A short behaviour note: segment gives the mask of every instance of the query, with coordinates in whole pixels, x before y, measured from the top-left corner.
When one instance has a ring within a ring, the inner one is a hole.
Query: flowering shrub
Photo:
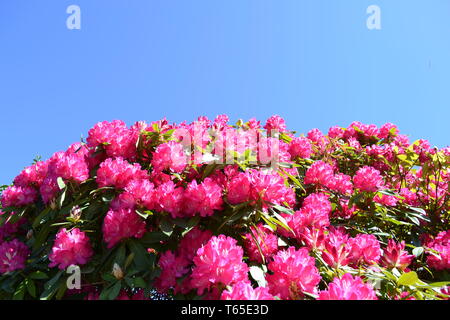
[[[151,123],[138,122],[129,128],[123,121],[100,122],[90,130],[86,142],[76,143],[45,161],[37,161],[17,175],[12,184],[1,188],[0,227],[0,299],[152,299],[162,294],[167,299],[279,300],[316,299],[448,299],[450,290],[450,148],[434,149],[424,139],[412,143],[391,123],[379,127],[355,122],[346,128],[335,126],[326,134],[315,128],[302,137],[289,130],[281,116],[272,116],[263,126],[255,119],[228,125],[228,116],[220,115],[213,122],[203,116],[191,123],[171,124],[165,119]],[[79,268],[79,286],[71,284],[73,267]]]

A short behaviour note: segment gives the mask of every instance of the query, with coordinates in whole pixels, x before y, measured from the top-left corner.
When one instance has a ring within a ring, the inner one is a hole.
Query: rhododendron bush
[[[150,123],[138,122],[129,128],[123,121],[100,122],[91,129],[86,140],[74,144],[45,161],[37,161],[18,174],[11,185],[2,188],[0,219],[0,297],[4,299],[219,299],[227,300],[378,299],[449,299],[450,239],[450,149],[432,148],[425,139],[412,142],[391,123],[380,127],[355,122],[347,127],[333,127],[325,134],[315,128],[303,136],[289,130],[281,117],[275,115],[262,124],[255,119],[230,125],[227,116],[221,114],[213,122],[202,116],[192,123],[170,124],[166,119]],[[71,287],[72,271],[80,270],[78,286]]]

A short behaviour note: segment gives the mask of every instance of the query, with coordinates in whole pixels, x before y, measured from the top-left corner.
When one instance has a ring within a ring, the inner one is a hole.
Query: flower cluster
[[[11,272],[17,270],[23,269],[25,267],[25,263],[30,251],[28,247],[23,243],[16,239],[0,244],[0,273],[4,273]]]
[[[360,277],[354,277],[350,274],[346,273],[340,278],[335,278],[329,285],[328,289],[320,292],[319,295],[319,300],[376,300],[378,299],[375,292],[370,284],[365,284]]]
[[[94,253],[90,244],[89,239],[85,233],[76,228],[69,231],[64,228],[57,233],[54,245],[51,254],[49,255],[50,267],[58,266],[59,269],[63,270],[71,265],[84,265]]]
[[[227,115],[219,115],[213,121],[203,116],[190,123],[170,123],[165,119],[148,123],[140,121],[129,127],[121,120],[99,122],[91,129],[85,142],[75,143],[44,161],[36,161],[18,174],[10,185],[0,189],[0,288],[0,299],[10,299],[15,292],[23,293],[24,298],[149,299],[162,295],[167,298],[243,300],[302,299],[336,300],[377,299],[450,299],[448,277],[450,266],[450,148],[437,149],[424,139],[412,142],[391,123],[379,126],[354,122],[347,127],[333,126],[326,134],[315,128],[300,136],[290,130],[282,116],[271,116],[265,123],[252,119],[231,124]],[[58,291],[62,271],[71,265],[80,266],[83,276],[81,290]],[[29,283],[36,284],[34,289],[20,291]]]
[[[236,244],[236,240],[232,238],[222,235],[211,238],[206,245],[198,249],[194,262],[195,265],[192,272],[191,286],[196,289],[200,296],[205,290],[209,290],[214,286],[226,286],[235,284],[241,282],[248,282],[248,266],[243,261],[243,249]]]

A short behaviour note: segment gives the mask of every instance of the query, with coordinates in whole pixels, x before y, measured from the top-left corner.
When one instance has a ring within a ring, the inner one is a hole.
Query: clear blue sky
[[[232,119],[256,117],[263,120],[274,113],[284,116],[290,128],[303,132],[315,127],[325,131],[332,125],[346,126],[354,120],[380,125],[385,122],[393,122],[412,139],[427,138],[434,145],[443,147],[449,144],[450,92],[450,0],[213,0],[69,0],[2,0],[0,4],[0,125],[1,134],[0,184],[6,184],[37,155],[46,158],[86,135],[89,128],[99,121],[121,119],[131,124],[138,120],[154,121],[165,116],[172,121],[192,120],[200,115],[228,114]],[[366,8],[374,3],[381,8],[382,30],[368,30],[366,26]],[[66,9],[71,3],[81,7],[81,30],[68,30],[66,26]]]

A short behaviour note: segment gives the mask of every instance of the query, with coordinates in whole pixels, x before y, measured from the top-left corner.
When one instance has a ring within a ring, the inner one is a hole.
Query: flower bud
[[[121,280],[124,276],[123,272],[119,265],[116,263],[114,263],[113,269],[112,273],[117,280]]]
[[[80,210],[79,206],[76,206],[72,208],[70,212],[70,217],[76,221],[78,221],[80,219],[81,215],[81,208]]]

